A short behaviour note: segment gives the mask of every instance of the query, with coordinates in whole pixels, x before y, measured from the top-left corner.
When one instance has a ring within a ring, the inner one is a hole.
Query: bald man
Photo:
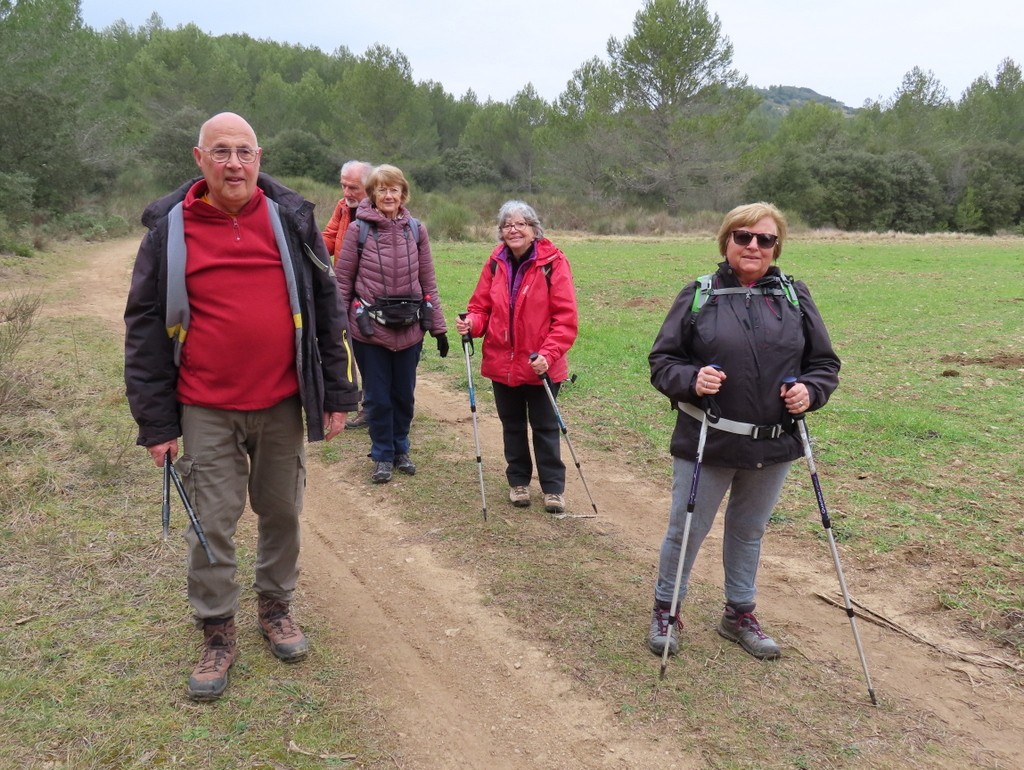
[[[347,413],[357,409],[360,397],[346,321],[339,304],[331,259],[314,221],[312,204],[260,171],[261,152],[254,129],[239,114],[221,113],[204,122],[192,154],[202,176],[148,206],[141,217],[148,230],[139,248],[126,307],[125,377],[128,402],[139,429],[137,444],[146,447],[157,467],[171,461],[180,474],[204,530],[212,561],[193,530],[188,530],[188,596],[196,623],[204,632],[200,659],[188,681],[187,695],[198,702],[217,699],[224,693],[237,651],[235,619],[240,602],[234,534],[247,498],[259,521],[254,586],[257,597],[257,623],[274,656],[289,663],[306,657],[309,645],[289,608],[298,579],[299,522],[305,478],[305,441],[330,440],[343,429]]]

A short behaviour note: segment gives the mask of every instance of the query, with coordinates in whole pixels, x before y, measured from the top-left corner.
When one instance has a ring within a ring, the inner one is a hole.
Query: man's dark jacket
[[[344,309],[340,305],[330,258],[314,220],[313,204],[267,175],[260,172],[257,184],[267,196],[278,204],[295,273],[302,317],[301,369],[297,372],[309,441],[316,441],[324,438],[323,412],[355,412],[360,398]],[[198,179],[194,179],[146,207],[141,220],[149,229],[138,250],[125,312],[125,381],[130,410],[139,426],[138,445],[153,446],[181,436],[179,404],[176,395],[178,371],[174,363],[174,345],[166,326],[168,212],[183,199]]]

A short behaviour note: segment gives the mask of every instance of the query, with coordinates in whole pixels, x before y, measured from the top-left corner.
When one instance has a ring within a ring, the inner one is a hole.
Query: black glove
[[[438,351],[441,358],[446,358],[449,351],[449,343],[445,331],[434,335],[436,339]]]

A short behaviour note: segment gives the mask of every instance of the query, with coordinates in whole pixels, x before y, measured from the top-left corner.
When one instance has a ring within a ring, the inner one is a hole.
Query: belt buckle
[[[757,440],[776,439],[782,434],[782,427],[779,423],[772,425],[765,425],[755,426],[751,431],[751,436],[753,440]]]

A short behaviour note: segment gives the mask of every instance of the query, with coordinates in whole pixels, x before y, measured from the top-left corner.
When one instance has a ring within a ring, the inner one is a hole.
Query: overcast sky
[[[408,57],[415,81],[434,80],[457,97],[472,89],[480,100],[507,101],[529,82],[549,102],[558,97],[575,69],[595,55],[605,59],[607,39],[628,37],[643,0],[520,0],[514,4],[483,0],[391,0],[385,4],[345,0],[130,0],[81,0],[84,23],[100,31],[121,18],[133,27],[142,26],[155,11],[169,29],[192,22],[209,34],[246,33],[255,38],[316,47],[330,54],[342,45],[359,56],[377,42]],[[734,65],[754,86],[786,85],[807,87],[854,107],[892,96],[913,66],[932,72],[955,100],[980,75],[993,79],[1000,62],[1008,57],[1024,68],[1024,18],[1019,0],[866,0],[839,2],[824,0],[709,0],[708,9],[720,19],[722,32],[734,44]]]

